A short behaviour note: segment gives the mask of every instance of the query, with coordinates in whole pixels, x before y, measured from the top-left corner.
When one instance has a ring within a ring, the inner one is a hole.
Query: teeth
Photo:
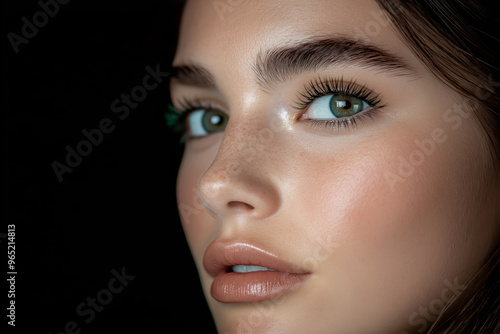
[[[276,271],[265,267],[249,265],[236,265],[232,267],[232,269],[233,271],[239,273],[245,273],[259,271]]]

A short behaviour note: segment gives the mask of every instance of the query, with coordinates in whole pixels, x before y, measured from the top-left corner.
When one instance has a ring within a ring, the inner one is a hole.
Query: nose
[[[265,132],[257,130],[243,129],[230,129],[229,123],[215,159],[199,180],[199,194],[207,210],[218,216],[217,218],[233,219],[244,218],[263,219],[271,216],[279,210],[281,200],[278,188],[277,169],[275,165],[275,155],[269,150],[273,140],[272,135],[267,132],[267,136],[259,135]]]

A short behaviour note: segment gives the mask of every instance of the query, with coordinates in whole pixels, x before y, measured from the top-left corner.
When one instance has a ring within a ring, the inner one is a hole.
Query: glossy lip
[[[309,278],[311,273],[306,271],[300,267],[279,258],[275,255],[250,244],[243,242],[226,243],[219,241],[214,241],[206,250],[203,263],[205,269],[214,279],[211,286],[211,295],[217,301],[225,303],[245,303],[262,301],[274,298],[297,289],[302,282]],[[265,267],[276,271],[261,271],[246,273],[229,272],[233,265],[252,265]]]

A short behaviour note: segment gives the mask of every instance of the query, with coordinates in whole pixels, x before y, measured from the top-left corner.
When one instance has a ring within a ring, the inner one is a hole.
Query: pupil
[[[342,101],[336,101],[336,104],[337,108],[350,109],[352,105],[350,101],[345,101],[346,100]]]

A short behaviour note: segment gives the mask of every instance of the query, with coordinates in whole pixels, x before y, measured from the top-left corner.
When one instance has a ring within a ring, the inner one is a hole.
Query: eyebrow
[[[274,84],[290,80],[293,76],[303,72],[325,70],[333,66],[356,66],[367,69],[375,70],[390,75],[400,76],[405,75],[416,76],[417,72],[399,57],[375,46],[346,38],[337,38],[313,39],[290,46],[259,52],[253,68],[258,82],[262,88],[271,88]]]
[[[271,89],[275,84],[289,81],[294,76],[304,72],[325,70],[333,66],[356,66],[381,72],[390,75],[400,76],[405,75],[416,75],[416,71],[399,57],[378,47],[346,38],[340,37],[336,38],[315,38],[295,44],[271,49],[259,52],[253,65],[253,70],[259,85],[264,89]],[[202,88],[216,88],[216,81],[213,75],[202,66],[194,64],[173,66],[172,78],[178,80],[181,84],[194,86]]]
[[[207,70],[201,66],[193,64],[185,65],[174,66],[172,69],[171,79],[177,79],[181,84],[188,85],[203,88],[216,88],[216,82],[214,76]]]

